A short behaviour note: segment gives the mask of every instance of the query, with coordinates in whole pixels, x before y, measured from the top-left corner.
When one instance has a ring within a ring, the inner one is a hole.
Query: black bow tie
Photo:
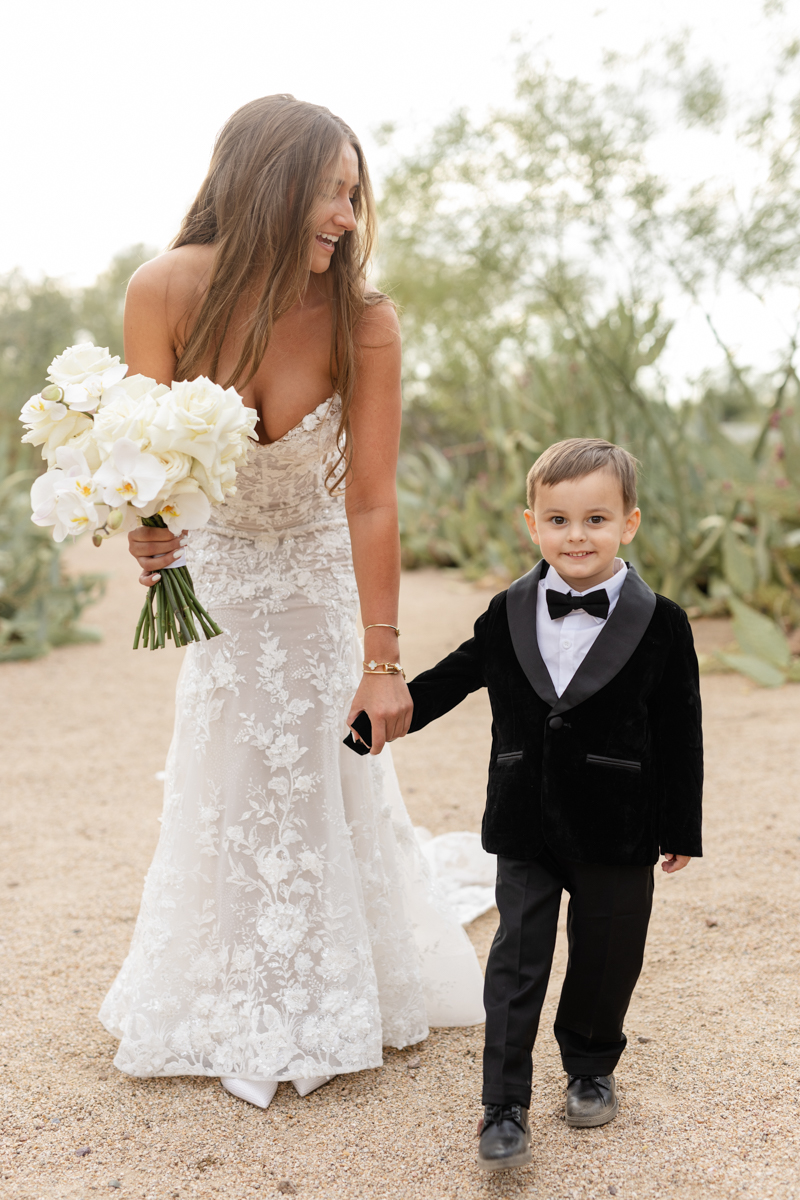
[[[578,610],[583,610],[591,615],[605,620],[608,616],[609,606],[609,598],[606,589],[602,588],[593,591],[583,596],[573,596],[571,592],[566,594],[553,589],[546,589],[546,600],[550,617],[554,620],[565,616],[571,612]]]

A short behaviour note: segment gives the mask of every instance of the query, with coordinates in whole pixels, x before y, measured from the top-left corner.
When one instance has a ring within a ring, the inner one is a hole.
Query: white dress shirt
[[[605,620],[579,609],[555,620],[550,617],[545,592],[549,589],[578,596],[585,595],[599,589],[605,589],[609,598],[609,616],[615,607],[627,574],[626,564],[621,558],[615,558],[613,577],[582,592],[571,589],[551,566],[538,585],[536,620],[538,646],[559,698],[566,688],[605,624]]]

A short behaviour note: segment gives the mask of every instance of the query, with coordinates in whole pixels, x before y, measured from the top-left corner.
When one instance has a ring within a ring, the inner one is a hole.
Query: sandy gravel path
[[[342,1078],[303,1101],[284,1086],[266,1114],[231,1098],[211,1079],[132,1081],[111,1066],[115,1044],[95,1019],[98,1006],[127,948],[158,826],[160,787],[155,779],[168,745],[179,652],[134,655],[127,647],[140,601],[120,543],[71,552],[85,567],[112,571],[108,597],[88,618],[106,631],[103,644],[58,650],[43,661],[0,666],[0,1197],[46,1200],[110,1194],[155,1200],[284,1195],[342,1200],[352,1197],[463,1200],[487,1197],[575,1198],[800,1197],[800,1033],[798,1029],[799,686],[764,693],[733,676],[704,679],[708,750],[707,857],[673,879],[659,876],[647,959],[627,1023],[630,1045],[618,1072],[622,1102],[619,1119],[599,1131],[572,1131],[562,1122],[563,1079],[551,1030],[564,951],[562,935],[534,1063],[533,1166],[486,1180],[475,1168],[475,1126],[479,1113],[481,1029],[435,1031],[421,1047],[387,1054],[384,1069]],[[434,831],[479,827],[488,740],[487,702],[478,695],[437,725],[397,746],[395,757],[412,818]],[[420,573],[403,580],[404,660],[417,671],[462,639],[489,597],[448,576]],[[490,912],[469,929],[482,956],[487,951],[495,920]]]

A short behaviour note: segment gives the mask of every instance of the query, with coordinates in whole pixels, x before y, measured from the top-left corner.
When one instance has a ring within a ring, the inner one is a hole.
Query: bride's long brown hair
[[[258,294],[257,304],[248,316],[238,360],[224,386],[244,387],[253,378],[265,355],[276,320],[302,298],[308,283],[315,216],[324,175],[335,166],[344,141],[352,146],[358,158],[359,184],[352,202],[357,226],[339,240],[327,274],[331,276],[332,328],[330,354],[331,387],[341,396],[342,409],[337,437],[339,457],[328,473],[329,486],[342,479],[348,464],[349,415],[356,372],[355,328],[366,307],[386,299],[379,292],[366,292],[366,274],[375,239],[374,200],[362,147],[349,125],[323,107],[299,101],[287,93],[256,99],[237,110],[218,134],[208,173],[171,246],[212,243],[216,248],[207,291],[197,311],[186,314],[186,327],[191,327],[176,366],[175,380],[191,379],[203,370],[216,380],[223,343],[240,300],[248,291]]]

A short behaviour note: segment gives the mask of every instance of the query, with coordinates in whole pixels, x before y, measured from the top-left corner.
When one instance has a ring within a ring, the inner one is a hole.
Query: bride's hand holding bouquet
[[[20,418],[27,431],[21,440],[41,447],[49,468],[31,487],[32,519],[39,526],[52,526],[55,541],[89,532],[97,546],[110,535],[142,525],[163,530],[164,542],[174,548],[174,537],[207,524],[212,506],[235,492],[236,469],[255,433],[256,416],[233,388],[224,389],[205,377],[166,386],[142,375],[127,376],[127,366],[105,349],[84,343],[68,348],[49,365],[47,386],[24,405]],[[178,645],[218,635],[221,630],[196,598],[189,573],[180,556],[171,555],[164,574],[151,582],[135,635],[134,646],[164,647],[168,638]]]

